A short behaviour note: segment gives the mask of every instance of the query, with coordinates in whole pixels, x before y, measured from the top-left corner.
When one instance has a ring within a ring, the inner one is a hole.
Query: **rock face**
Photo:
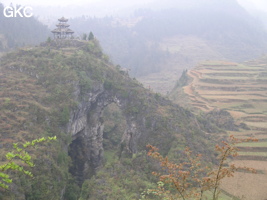
[[[69,171],[76,179],[80,187],[85,179],[89,179],[102,164],[104,151],[103,144],[103,132],[104,128],[103,111],[108,105],[115,103],[120,110],[126,124],[125,130],[121,138],[121,143],[118,149],[119,157],[128,156],[144,150],[147,144],[157,146],[163,155],[167,155],[173,147],[187,146],[201,153],[201,149],[205,149],[207,136],[204,132],[214,130],[206,130],[204,124],[189,111],[173,103],[169,100],[144,88],[139,82],[131,78],[125,73],[111,64],[101,50],[97,41],[74,41],[54,41],[44,44],[40,47],[21,50],[9,54],[1,60],[0,71],[0,90],[1,96],[0,101],[1,113],[0,124],[2,128],[0,134],[8,146],[9,141],[16,142],[20,138],[27,140],[34,138],[54,135],[58,136],[58,143],[45,150],[46,152],[38,155],[38,160],[36,173],[40,174],[31,185],[35,189],[29,192],[27,187],[22,193],[30,195],[35,195],[34,199],[62,199],[62,195],[68,185],[69,177],[65,174]],[[44,181],[53,183],[55,185],[43,184]],[[70,164],[68,154],[72,160]],[[46,197],[40,197],[43,193]]]
[[[138,119],[137,121],[135,116],[126,111],[129,103],[127,98],[118,98],[117,95],[108,91],[101,85],[93,89],[94,91],[83,96],[84,100],[80,102],[76,109],[71,112],[70,119],[68,125],[67,132],[70,132],[72,137],[72,142],[69,147],[69,154],[72,159],[72,164],[70,171],[77,179],[80,184],[86,179],[91,177],[96,169],[101,166],[103,154],[103,138],[104,122],[102,117],[104,109],[111,103],[115,103],[124,112],[127,123],[127,127],[121,140],[125,151],[128,153],[136,153],[138,150],[138,141],[142,134],[139,128],[143,126]],[[81,96],[79,87],[77,87],[75,92],[77,100]]]
[[[110,103],[115,102],[115,98],[107,94],[103,87],[103,86],[96,89],[94,93],[89,93],[83,96],[84,100],[80,102],[76,109],[72,111],[68,125],[68,132],[70,132],[72,136],[72,143],[70,144],[69,155],[71,156],[73,163],[72,167],[70,168],[70,172],[76,176],[80,185],[84,179],[89,178],[97,167],[101,166],[101,162],[103,154],[103,132],[104,128],[102,116],[104,108],[110,104]],[[80,96],[80,90],[77,86],[75,93],[77,98]]]
[[[70,171],[77,179],[81,186],[84,180],[89,178],[94,174],[96,169],[101,166],[104,151],[103,146],[103,137],[104,123],[102,115],[104,110],[109,104],[114,103],[121,109],[127,124],[127,126],[121,139],[121,154],[127,155],[136,153],[141,150],[143,150],[148,143],[156,145],[166,152],[170,149],[175,138],[174,134],[180,132],[184,132],[183,128],[181,128],[181,124],[189,133],[191,126],[196,127],[196,131],[200,134],[204,133],[201,129],[198,123],[191,113],[176,105],[173,105],[170,101],[146,91],[138,95],[129,93],[126,97],[121,91],[115,89],[105,88],[103,84],[99,84],[92,89],[89,93],[81,95],[80,87],[76,87],[75,94],[76,99],[80,103],[71,113],[67,132],[70,132],[72,136],[72,141],[69,147],[69,154],[72,159],[72,164]],[[189,134],[186,138],[188,138],[188,143],[192,142]],[[165,113],[161,113],[157,111],[160,107]],[[130,79],[127,75],[124,79]],[[189,119],[190,122],[186,124]],[[128,90],[127,86],[124,87]],[[78,100],[82,98],[83,100]]]

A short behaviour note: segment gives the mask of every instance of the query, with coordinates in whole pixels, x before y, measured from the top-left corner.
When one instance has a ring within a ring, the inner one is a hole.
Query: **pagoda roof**
[[[60,33],[61,32],[60,29],[56,28],[58,29],[54,29],[53,31],[50,32],[55,33]]]
[[[69,20],[63,17],[59,19],[58,20],[58,21],[65,22],[67,22]]]
[[[55,33],[74,33],[74,31],[68,28],[69,29],[61,29],[57,28],[52,31],[50,32]]]
[[[63,17],[57,20],[60,22],[57,24],[55,29],[51,31],[54,35],[54,38],[58,38],[65,39],[71,36],[75,32],[69,28],[68,28],[70,25],[66,23],[69,20]]]
[[[74,31],[70,29],[66,29],[68,30],[65,32],[70,33],[74,33]]]
[[[69,27],[71,25],[65,24],[58,24],[55,26],[60,27]]]

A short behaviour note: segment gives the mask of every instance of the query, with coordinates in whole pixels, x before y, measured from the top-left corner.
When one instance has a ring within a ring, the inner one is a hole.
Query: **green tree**
[[[141,196],[144,199],[148,195],[152,194],[160,197],[165,200],[182,199],[184,200],[189,199],[204,200],[204,193],[209,190],[212,194],[211,200],[218,200],[220,192],[220,185],[223,178],[233,176],[234,172],[240,169],[245,170],[256,173],[255,169],[244,167],[236,167],[235,165],[227,163],[229,158],[237,156],[238,149],[236,146],[237,143],[246,142],[257,141],[257,139],[250,138],[246,139],[238,139],[230,135],[228,141],[223,141],[221,145],[216,145],[215,149],[218,154],[218,165],[213,168],[207,167],[202,164],[200,154],[194,156],[192,151],[188,148],[185,149],[184,153],[187,160],[181,163],[175,163],[170,161],[167,157],[163,157],[158,151],[158,149],[150,145],[146,146],[150,149],[148,155],[157,160],[160,164],[163,170],[162,172],[153,172],[153,175],[159,177],[158,185],[157,189],[151,189],[144,192]]]
[[[52,40],[51,37],[48,37],[47,39],[47,43],[51,43]]]
[[[88,38],[88,40],[94,40],[94,36],[92,32],[90,32]]]
[[[23,144],[14,143],[13,146],[13,151],[7,153],[6,156],[7,162],[4,164],[0,165],[0,188],[8,189],[9,188],[8,184],[12,183],[12,179],[9,174],[10,171],[16,171],[21,172],[33,178],[33,174],[29,171],[24,168],[25,166],[34,167],[34,163],[32,162],[32,158],[26,150],[30,147],[34,146],[39,143],[43,143],[49,141],[56,140],[56,136],[52,137],[50,137],[37,139],[30,141],[27,142]]]
[[[87,35],[84,33],[82,38],[83,40],[87,40]]]

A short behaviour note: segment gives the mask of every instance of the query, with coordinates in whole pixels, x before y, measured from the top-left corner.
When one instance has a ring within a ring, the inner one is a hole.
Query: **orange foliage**
[[[187,161],[178,164],[173,162],[169,161],[168,156],[164,157],[159,153],[157,148],[151,145],[147,145],[148,149],[149,147],[148,155],[155,159],[160,163],[163,172],[153,172],[152,174],[159,177],[159,181],[158,188],[150,191],[154,194],[162,197],[165,199],[175,199],[182,198],[183,200],[188,199],[195,199],[202,200],[205,191],[212,191],[212,199],[217,200],[219,195],[220,191],[219,187],[222,179],[226,177],[230,177],[234,175],[234,172],[240,169],[247,170],[251,172],[256,172],[254,169],[245,167],[236,167],[234,164],[230,165],[227,163],[227,159],[238,155],[237,153],[238,149],[235,144],[246,142],[257,141],[257,139],[250,138],[246,139],[238,139],[231,135],[227,141],[222,141],[222,145],[216,145],[215,149],[219,154],[217,158],[218,160],[218,165],[212,168],[204,166],[201,161],[202,155],[200,154],[194,156],[192,151],[187,147],[184,151],[185,156],[186,154]]]

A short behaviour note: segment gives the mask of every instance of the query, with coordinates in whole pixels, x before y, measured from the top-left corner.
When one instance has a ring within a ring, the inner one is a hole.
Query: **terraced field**
[[[208,61],[201,64],[192,70],[188,71],[188,75],[191,79],[190,83],[183,87],[183,91],[189,100],[192,107],[197,108],[205,112],[213,110],[215,108],[219,108],[227,110],[235,119],[237,124],[245,123],[248,126],[238,131],[227,133],[240,137],[254,136],[260,140],[256,143],[247,143],[239,145],[240,151],[240,155],[232,162],[237,165],[252,167],[258,170],[258,174],[253,174],[241,172],[236,173],[235,177],[226,179],[222,187],[226,192],[240,199],[253,200],[267,200],[267,109],[267,56],[259,60],[247,62],[242,64],[222,61],[218,61],[214,62]]]

